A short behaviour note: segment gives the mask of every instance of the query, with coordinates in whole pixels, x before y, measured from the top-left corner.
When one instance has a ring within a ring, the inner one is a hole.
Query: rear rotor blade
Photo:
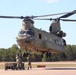
[[[60,21],[59,20],[65,21],[69,21],[73,22],[71,21],[76,22],[76,20],[70,19],[65,19],[53,18],[37,18],[33,20],[51,20],[49,21],[54,20]]]
[[[58,18],[66,18],[76,13],[76,10],[73,11],[68,13]]]
[[[76,22],[76,20],[68,19],[61,19],[59,20],[65,21]]]

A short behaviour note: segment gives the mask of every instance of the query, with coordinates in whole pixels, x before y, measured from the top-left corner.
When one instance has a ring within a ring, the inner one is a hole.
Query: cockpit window
[[[34,32],[30,30],[29,31],[28,30],[26,34],[33,35],[34,35]]]
[[[34,32],[32,30],[28,30],[26,31],[20,31],[18,35],[23,35],[27,34],[30,35],[34,35]]]
[[[31,31],[27,31],[27,34],[31,34]]]
[[[19,34],[26,34],[26,31],[20,31]]]

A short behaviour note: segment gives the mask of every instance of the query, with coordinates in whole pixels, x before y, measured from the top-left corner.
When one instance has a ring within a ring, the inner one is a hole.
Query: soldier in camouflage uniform
[[[16,56],[17,68],[20,68],[22,65],[22,57],[20,53],[19,52]]]
[[[27,58],[28,65],[27,70],[32,69],[31,62],[31,58],[30,53]]]

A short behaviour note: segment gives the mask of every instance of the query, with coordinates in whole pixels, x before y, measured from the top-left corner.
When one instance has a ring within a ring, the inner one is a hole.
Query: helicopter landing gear
[[[46,52],[46,57],[51,57],[51,52]]]
[[[66,54],[64,53],[62,53],[63,58],[65,59],[66,58]]]
[[[60,55],[60,57],[64,60],[66,60],[66,54],[62,52]]]
[[[42,57],[42,61],[46,62],[47,61],[51,61],[51,52],[47,52],[43,53]]]
[[[51,52],[42,52],[41,56],[43,59],[44,54],[46,57],[51,57]]]

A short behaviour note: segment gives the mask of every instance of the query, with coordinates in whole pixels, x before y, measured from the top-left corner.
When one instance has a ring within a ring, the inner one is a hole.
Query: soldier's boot
[[[29,67],[26,69],[29,70]]]
[[[32,69],[32,67],[33,66],[29,65],[29,69]]]

